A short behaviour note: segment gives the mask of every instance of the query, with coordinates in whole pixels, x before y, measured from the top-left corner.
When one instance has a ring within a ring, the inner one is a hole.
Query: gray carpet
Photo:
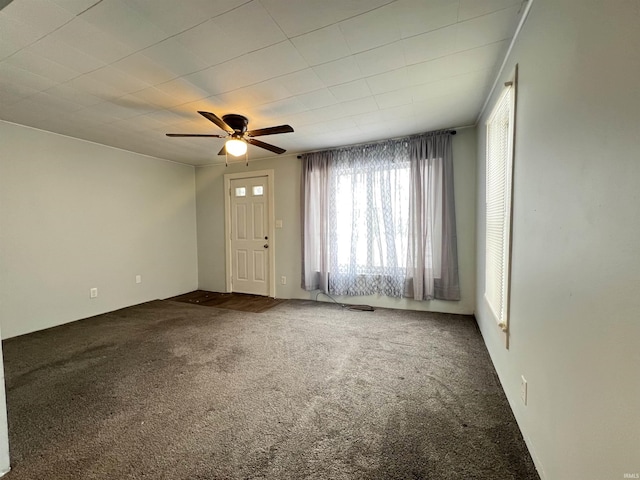
[[[156,301],[5,341],[4,346],[12,464],[7,480],[66,479],[432,479],[526,480],[539,478],[506,401],[472,317],[377,309],[374,313],[345,311],[335,305],[293,300],[263,313],[247,313],[166,301]]]

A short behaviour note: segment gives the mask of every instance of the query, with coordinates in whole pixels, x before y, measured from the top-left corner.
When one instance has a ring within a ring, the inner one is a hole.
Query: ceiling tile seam
[[[478,49],[503,42],[505,39],[496,41],[471,48],[458,51],[452,54],[445,55],[421,62],[409,64],[390,70],[388,70],[382,73],[383,74],[399,71],[406,68],[443,59],[444,58]],[[374,78],[382,74],[375,74],[361,77],[366,81],[371,78]],[[380,94],[394,92],[401,90],[406,87],[404,87],[393,90],[385,91]],[[435,82],[428,82],[426,83],[413,84],[409,86],[418,86]],[[464,73],[467,74],[482,70],[485,70],[481,68]],[[345,82],[340,84],[332,85],[333,86],[343,85],[352,82]],[[445,78],[453,78],[460,75],[453,75],[455,76]],[[379,94],[371,94],[374,96]]]
[[[401,48],[402,55],[403,59],[403,62],[404,66],[407,66],[407,59],[404,48]],[[368,83],[367,84],[368,86]]]
[[[78,17],[83,14],[90,10],[99,4],[102,3],[103,0],[99,0],[85,9],[77,14],[76,13],[76,17]]]
[[[72,22],[83,14],[104,1],[100,0],[98,1],[63,24],[48,32],[31,43],[21,48],[12,54],[0,60],[3,61],[10,58],[21,51],[30,47],[40,41],[51,35]],[[184,32],[181,32],[176,34],[168,36],[161,40],[143,48],[138,49],[129,54],[110,63],[103,62],[104,65],[93,70],[82,73],[78,72],[78,75],[74,79],[89,73],[92,73],[106,66],[111,66],[120,61],[139,53],[141,54],[147,49],[157,45],[162,42]],[[110,32],[98,26],[91,22],[87,22],[102,33],[117,40],[117,38]],[[53,59],[47,59],[61,66],[77,72],[77,71],[72,68],[62,64]],[[231,9],[226,12],[219,14],[222,15],[253,1],[254,0],[250,0],[237,7]],[[75,46],[63,41],[61,42],[73,49],[77,48]],[[150,21],[155,27],[162,31],[161,27]],[[66,83],[72,79],[60,83]],[[208,19],[199,24],[205,23]],[[152,61],[154,60],[144,55]],[[179,78],[179,75],[173,78]],[[143,17],[145,16],[138,11]],[[189,30],[188,28],[183,31]]]
[[[423,103],[423,101],[420,101],[416,102],[412,97],[412,102],[409,104],[402,105],[382,108],[378,107],[378,112],[383,112],[386,110],[390,110],[401,106],[412,105],[412,106],[418,104]],[[363,115],[362,113],[358,113],[356,114],[347,114],[343,116],[335,117],[338,118],[350,118],[354,119]],[[322,122],[318,122],[309,124],[310,125],[315,125],[319,123],[324,123]],[[365,114],[372,113],[374,112],[365,112]],[[386,139],[384,139],[380,141],[384,141]],[[377,100],[376,103],[377,105]],[[379,123],[381,122],[376,122]]]
[[[206,17],[203,21],[176,33],[169,35],[162,40],[156,43],[144,48],[138,51],[141,51],[156,45],[161,42],[174,37],[182,34],[188,31],[198,27],[202,25],[210,20],[214,19],[231,12],[253,2],[254,0],[248,0],[241,4],[224,11],[214,16]],[[140,15],[145,16],[145,12],[136,9],[135,5],[132,5],[132,8],[137,11]],[[158,28],[162,31],[164,31],[162,27],[153,22],[152,23]]]
[[[165,41],[173,38],[198,27],[211,20],[217,18],[240,8],[257,0],[249,0],[235,7],[229,9],[216,15],[206,18],[201,22],[176,33],[167,36],[161,40],[135,51],[129,55],[122,57],[119,61],[129,57],[138,53],[144,55],[144,51],[160,44]],[[202,71],[213,66],[219,65],[225,62],[221,62],[216,64],[212,64],[202,69],[193,71],[182,75],[188,75]],[[150,22],[160,30],[164,32],[163,28],[150,20]],[[132,6],[140,15],[145,16],[144,13]],[[277,43],[276,41],[275,43],[262,48],[267,48]],[[108,33],[103,30],[96,26],[98,28],[104,33]],[[153,61],[155,61],[146,55],[144,56]],[[207,61],[199,57],[202,61]],[[181,77],[179,76],[171,80]],[[177,41],[182,45],[182,42]]]
[[[450,28],[453,26],[459,26],[476,19],[494,14],[498,12],[514,8],[512,7],[508,7],[500,9],[488,13],[467,19],[462,21],[458,21],[419,33],[407,36],[397,40],[373,47],[369,49],[360,51],[356,53],[352,53],[351,56],[355,56],[364,53],[386,46],[412,39],[412,38]],[[315,65],[313,66],[320,66],[349,56],[351,55],[346,55],[345,57]],[[459,51],[454,52],[459,53],[464,50]],[[529,0],[524,0],[522,1],[526,2]],[[473,48],[479,48],[478,46]]]
[[[78,75],[62,82],[58,82],[56,86],[63,85],[67,84],[81,77],[95,72],[99,70],[108,66],[112,66],[116,63],[140,52],[142,50],[137,50],[139,51],[134,52],[111,63],[106,63],[92,70],[89,70],[85,72],[79,72],[73,68],[67,65],[62,64],[54,59],[44,57],[49,61],[55,64],[72,71],[78,73]],[[18,50],[12,54],[0,60],[0,64],[1,63],[33,45],[41,40],[42,40],[64,26],[73,21],[73,19],[68,22],[54,30],[46,34],[30,44]],[[70,49],[80,51],[72,45],[71,45],[66,42],[60,42],[65,44]],[[22,68],[16,65],[12,64],[14,66],[18,68]],[[101,32],[106,33],[102,29]],[[34,73],[24,69],[30,73]],[[122,73],[122,69],[117,69],[120,70]],[[55,87],[49,87],[54,89]],[[49,77],[42,77],[45,78]]]
[[[133,95],[149,88],[154,88],[187,76],[202,72],[216,66],[222,66],[227,63],[231,62],[246,56],[274,46],[280,44],[287,42],[291,43],[289,39],[285,39],[251,51],[247,52],[242,55],[216,64],[210,65],[204,68],[188,73],[178,75],[164,82],[156,84],[152,84],[148,87],[143,88],[115,98],[121,98],[129,95]],[[274,77],[258,82],[231,90],[216,93],[212,94],[208,97],[226,94],[248,87],[258,85],[265,82],[288,75],[299,72],[311,67],[307,63],[307,67]],[[147,47],[110,64],[104,66],[112,66],[123,73],[127,74],[127,72],[115,65],[122,60],[136,54],[141,54],[151,61],[157,63],[159,63],[144,54],[144,50],[153,46]],[[103,66],[80,75],[81,76],[94,72],[105,67]],[[187,104],[192,102],[190,101],[175,105],[175,107]],[[67,83],[73,80],[70,80],[62,83]],[[295,49],[295,46],[291,46]]]
[[[407,39],[430,32],[429,30],[412,36],[402,38],[398,40],[373,47],[362,51],[354,52],[349,48],[349,52],[342,56],[328,61],[310,65],[311,68],[325,65],[350,57],[354,57],[357,55],[371,51]],[[292,40],[329,27],[334,26],[338,27],[341,33],[344,33],[340,25],[340,24],[348,20],[355,18],[360,15],[356,15],[347,19],[342,20],[311,31],[306,33],[294,36],[289,39]],[[384,7],[390,4],[386,4],[370,11],[373,11]],[[452,23],[447,26],[432,30],[433,31],[453,25]],[[296,48],[301,56],[305,58],[300,51]]]
[[[480,15],[473,17],[471,17],[467,20],[472,20],[476,19],[501,12],[503,12],[506,10],[510,10],[515,8],[515,5],[513,5],[509,7],[499,8],[490,12]],[[520,16],[523,11],[523,5],[525,5],[530,0],[521,0],[521,4],[518,6],[518,10],[516,14],[516,15]]]
[[[52,79],[43,76],[39,74],[15,64],[11,63],[9,63],[9,68],[13,68],[42,79],[48,81],[52,82],[56,83]],[[6,82],[10,84],[15,84],[15,82],[8,81],[10,82]],[[39,91],[35,93],[38,93],[44,90],[39,90]],[[53,87],[48,87],[51,88]]]
[[[206,21],[217,18],[221,16],[225,15],[235,10],[237,10],[257,0],[247,0],[241,4],[224,11],[216,15],[209,17]],[[200,25],[205,22],[201,22],[201,23],[197,25]],[[185,30],[186,31],[190,29]]]
[[[246,88],[254,87],[258,85],[272,81],[293,74],[302,72],[312,67],[308,65],[307,67],[296,70],[272,77],[268,79],[257,82],[252,84],[244,85],[240,87],[230,90],[224,91],[214,94],[210,94],[209,97],[204,97],[207,98],[216,97],[222,95],[226,95],[230,93],[236,92]],[[276,101],[286,100],[300,96],[295,94],[290,95],[292,96],[282,98]],[[174,79],[158,84],[154,85],[154,87],[160,86],[171,82],[176,79]],[[189,101],[174,106],[177,107],[193,103],[193,101]],[[316,91],[322,90],[322,88],[319,88],[305,93],[312,93]],[[176,78],[182,78],[193,74],[187,74]],[[289,40],[285,40],[276,43],[283,43]],[[274,103],[272,102],[267,102],[258,105],[262,105],[268,103]]]
[[[291,37],[289,37],[280,24],[273,16],[273,15],[265,6],[260,0],[256,0],[260,5],[267,13],[274,23],[278,28],[283,35],[287,40],[291,41]],[[250,3],[252,2],[247,2]]]
[[[330,87],[324,86],[329,92],[331,96],[336,102],[338,104],[344,103],[340,101],[339,101]],[[352,82],[350,82],[346,82],[340,85],[344,85],[350,83]],[[334,87],[338,85],[332,85],[331,87]],[[323,89],[318,89],[321,90]],[[368,88],[368,85],[367,86]]]
[[[60,82],[60,84],[65,84],[85,75],[93,73],[103,68],[108,67],[115,68],[121,72],[130,75],[122,69],[116,66],[116,64],[128,58],[138,54],[145,56],[149,60],[156,63],[159,62],[144,54],[144,51],[159,44],[176,35],[173,35],[148,46],[134,51],[129,54],[115,60],[110,63],[103,62],[105,64],[92,70],[89,70],[83,73],[78,72],[79,74],[75,77],[64,82]],[[5,58],[0,61],[4,61],[5,59],[9,58],[25,48],[27,48],[48,36],[58,30],[58,28],[48,33],[39,39],[29,45],[22,48],[10,56]],[[92,26],[109,37],[115,37],[109,32],[91,23]],[[71,70],[75,70],[52,59],[48,59],[48,60]],[[75,46],[63,41],[62,42],[70,48],[77,50]],[[177,75],[163,84],[167,83],[181,77],[183,75]],[[59,27],[61,28],[73,21],[73,19]],[[188,73],[196,73],[200,70]],[[158,25],[153,24],[158,28]],[[207,67],[201,70],[203,70],[210,67]],[[88,52],[86,55],[90,55]]]
[[[338,58],[328,61],[316,64],[310,67],[312,68],[319,67],[350,57],[355,57],[359,55],[373,51],[380,48],[404,42],[404,41],[423,35],[445,29],[465,22],[457,22],[431,30],[423,32],[413,35],[409,36],[368,49],[360,51],[356,53],[350,53]],[[405,60],[405,66],[410,66],[406,64],[406,57]],[[404,56],[404,50],[401,45],[402,50]],[[459,51],[454,53],[460,53]],[[442,56],[448,56],[450,54]],[[442,58],[441,56],[436,58]],[[421,61],[416,63],[422,63]]]
[[[242,58],[248,55],[250,55],[283,43],[291,43],[289,39],[285,38],[284,40],[277,41],[268,45],[246,52],[239,56],[217,63],[211,64],[204,68],[187,73],[179,75],[165,82],[153,85],[152,86],[162,85],[180,78],[203,72],[211,68],[224,65]],[[261,83],[267,80],[263,80],[254,84],[242,86],[237,89],[211,94],[211,96],[224,94],[243,88]],[[275,78],[304,70],[304,68],[299,70],[294,71],[275,77],[271,77],[269,80]],[[146,48],[136,53],[144,54]],[[145,55],[145,57],[154,62],[154,60]],[[307,68],[311,68],[308,64]],[[155,45],[151,45],[149,48]],[[199,57],[201,60],[205,60]]]
[[[298,49],[292,41],[292,38],[288,36],[278,21],[274,18],[272,14],[265,6],[260,0],[256,0],[260,5],[264,9],[283,35],[286,40],[278,42],[263,48],[267,48],[276,44],[281,43],[287,41],[291,46],[300,56],[307,64],[307,68],[311,68],[311,66],[306,59],[304,55]],[[297,73],[306,69],[300,69],[293,72],[276,77],[271,77],[270,79],[240,88],[245,88],[249,86],[257,85],[261,83],[285,76],[292,73]],[[238,89],[227,92],[223,92],[219,95],[227,94],[240,89]],[[296,97],[294,95],[281,100]],[[274,103],[272,102],[266,102],[269,103]],[[266,105],[264,104],[258,104],[261,105]]]
[[[57,84],[42,90],[37,90],[16,100],[4,105],[7,107],[12,106],[23,101],[29,100],[38,95],[42,93],[46,93],[62,84],[61,82]],[[77,111],[81,110],[85,108],[85,106],[76,102],[70,101],[72,100],[65,99],[66,102],[79,107]],[[43,77],[40,75],[25,69],[12,65],[16,68],[19,68],[34,76],[38,76],[46,80],[50,80],[46,77]]]
[[[406,64],[405,67],[399,67],[402,68],[411,67],[417,65],[443,59],[444,58],[460,54],[474,50],[487,47],[491,45],[498,44],[508,39],[510,37],[506,37],[499,40],[478,45],[474,46],[475,47],[465,49],[457,50],[455,52],[444,55],[420,62],[416,62],[411,64]]]
[[[459,20],[460,16],[460,11],[459,9],[457,17],[458,19],[457,23],[464,23],[472,20],[476,20],[483,17],[495,14],[496,13],[511,9],[515,7],[515,5],[506,7],[500,8],[478,15],[466,18],[466,19],[461,21]],[[518,8],[518,14],[519,16],[523,9],[523,5],[527,3],[530,0],[521,0],[521,4]]]
[[[58,81],[54,79],[49,77],[45,77],[37,72],[23,67],[17,63],[12,62],[13,55],[2,60],[0,60],[0,64],[6,61],[10,65],[20,68],[29,72],[30,73],[38,75],[60,84],[64,81],[72,80],[83,74],[68,66],[63,65],[60,63],[46,57],[42,55],[33,53],[38,57],[41,57],[41,59],[51,63],[58,67],[71,73],[76,75],[72,77],[62,81]]]
[[[400,34],[400,38],[391,42],[387,42],[367,49],[358,51],[354,51],[349,43],[345,36],[345,41],[350,52],[352,56],[354,56],[368,52],[372,51],[385,46],[390,45],[398,41],[403,39],[402,34]],[[346,29],[342,24],[347,22],[349,20],[344,20],[339,22],[337,26],[344,38]],[[384,5],[379,8],[388,6]],[[426,31],[421,33],[427,33]]]
[[[514,7],[506,7],[497,10],[463,20],[464,21],[459,21],[459,14],[457,21],[431,29],[423,31],[419,33],[400,38],[400,39],[357,52],[352,52],[341,57],[325,62],[313,65],[313,67],[325,65],[347,57],[369,52],[373,50],[407,40],[430,33],[460,25],[484,16],[488,16],[501,11],[510,9]],[[340,28],[340,24],[363,14],[360,14],[316,29],[306,33],[290,37],[290,39],[295,39],[325,28],[336,25]],[[384,7],[389,6],[390,2],[386,4],[364,13],[368,13]],[[393,3],[398,2],[396,0],[390,3]]]
[[[309,123],[306,123],[302,126],[316,125],[333,121],[337,119],[356,117],[363,114],[359,113],[353,114],[346,113],[344,114],[338,114],[330,120],[324,120],[313,121]],[[325,109],[334,105],[328,105],[330,106],[318,107],[320,108],[309,109],[300,113],[312,113],[316,111]],[[383,110],[378,107],[378,111]],[[370,111],[366,113],[371,113]],[[358,100],[360,99],[355,99]],[[377,106],[377,101],[376,104]]]
[[[82,73],[78,72],[77,76],[64,82],[60,82],[60,84],[65,84],[77,78],[87,74],[92,73],[106,66],[112,66],[122,72],[126,73],[122,69],[118,68],[115,64],[132,56],[138,54],[144,55],[149,60],[157,63],[154,59],[144,54],[144,51],[161,43],[167,40],[199,26],[213,18],[216,18],[250,3],[255,0],[249,0],[244,3],[219,14],[213,17],[208,18],[198,24],[177,33],[168,36],[154,43],[143,48],[138,49],[129,54],[114,61],[92,70]],[[42,36],[8,56],[0,59],[0,62],[10,58],[26,48],[28,48],[72,22],[83,14],[102,2],[104,0],[100,0],[60,26]],[[202,69],[176,76],[164,83],[167,83],[181,77],[202,71],[225,62],[221,62],[217,64],[212,64]],[[90,22],[88,22],[95,28],[109,37],[114,37],[110,32]],[[72,70],[73,69],[59,63],[52,59],[48,59],[52,62]],[[163,31],[161,27],[150,21],[155,27]],[[276,42],[263,48],[267,48],[280,42]],[[66,44],[71,48],[76,48],[72,45],[70,45],[65,42],[61,42]],[[253,53],[261,49],[257,49],[246,54]],[[137,12],[144,16],[142,12]]]
[[[304,33],[292,36],[287,38],[293,39],[312,33],[316,32],[325,28],[337,25],[339,28],[339,24],[353,19],[365,14],[369,13],[387,6],[398,2],[398,0],[392,0],[366,11],[362,12],[340,20],[308,31]]]
[[[372,94],[375,103],[376,103],[379,112],[380,111],[384,109],[382,108],[381,107],[377,97],[380,95],[374,95]],[[412,98],[412,103],[413,101],[413,96]],[[386,91],[385,93],[387,93]]]
[[[20,48],[11,54],[7,56],[0,59],[0,62],[4,61],[12,57],[23,50],[28,48],[32,46],[38,42],[49,36],[65,26],[74,21],[77,16],[70,19],[64,23],[52,30],[39,37],[32,42]],[[24,23],[14,19],[14,20],[22,24]],[[54,63],[59,63],[57,62],[54,61]]]
[[[163,42],[195,28],[214,18],[219,17],[253,2],[255,0],[248,0],[248,1],[214,16],[207,18],[201,22],[193,26],[171,35],[169,35],[162,39],[143,48],[138,49],[129,54],[110,63],[105,64],[105,66],[113,66],[119,70],[124,72],[123,70],[114,65],[123,60],[137,54],[141,54],[151,61],[158,63],[154,59],[144,54],[144,51],[158,45]],[[224,61],[216,64],[211,64],[204,68],[176,76],[164,83],[167,83],[183,76],[189,75],[200,72],[212,67],[225,63]],[[111,37],[113,36],[110,32],[90,22],[89,23],[101,32]],[[98,4],[102,2],[102,0],[100,1],[79,14],[75,17],[79,17],[84,13]],[[78,75],[81,76],[85,74],[92,73],[104,67],[101,67]],[[153,22],[149,22],[161,31],[165,31],[161,27]],[[56,29],[37,40],[31,44],[29,46],[56,31]],[[144,13],[132,7],[143,17]],[[276,42],[274,43],[262,48],[267,48],[280,42]],[[72,21],[72,20],[57,28],[61,28]],[[261,49],[257,49],[246,54],[253,53]],[[237,59],[241,57],[233,57]],[[71,44],[70,47],[74,48]]]

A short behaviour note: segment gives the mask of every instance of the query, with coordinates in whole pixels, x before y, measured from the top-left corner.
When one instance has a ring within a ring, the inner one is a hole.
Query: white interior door
[[[231,245],[231,283],[233,292],[269,296],[269,237],[270,227],[269,223],[268,186],[268,176],[232,179],[230,183]]]

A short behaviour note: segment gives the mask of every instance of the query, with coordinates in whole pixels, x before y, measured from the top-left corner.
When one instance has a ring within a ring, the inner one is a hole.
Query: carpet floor
[[[291,300],[260,314],[240,312],[167,301],[152,302],[4,341],[4,350],[12,466],[6,480],[107,479],[328,479],[535,480],[539,479],[472,317],[381,309],[371,312],[351,312],[332,304]]]

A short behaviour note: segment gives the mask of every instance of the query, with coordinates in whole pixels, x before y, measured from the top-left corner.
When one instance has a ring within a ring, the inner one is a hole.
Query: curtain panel
[[[426,300],[435,299],[460,300],[458,276],[451,140],[449,132],[434,132],[398,139],[307,154],[302,157],[302,236],[303,254],[302,288],[340,295],[366,295],[377,294]]]

